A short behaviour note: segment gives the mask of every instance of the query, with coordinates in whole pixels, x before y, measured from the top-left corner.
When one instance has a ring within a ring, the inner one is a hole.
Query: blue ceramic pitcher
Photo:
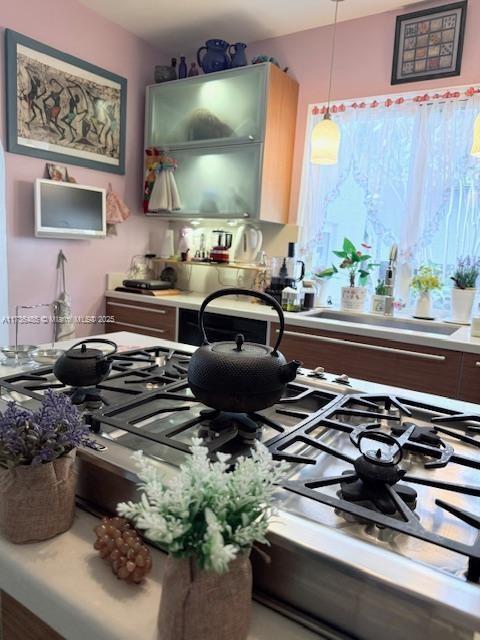
[[[225,70],[231,68],[231,61],[227,52],[229,45],[226,41],[219,39],[211,39],[206,41],[206,45],[199,48],[197,52],[197,59],[199,66],[203,69],[204,73],[210,73]],[[206,52],[202,59],[200,54],[204,49]]]
[[[247,46],[246,43],[238,42],[229,46],[229,51],[231,58],[231,67],[240,67],[248,65],[245,51]]]

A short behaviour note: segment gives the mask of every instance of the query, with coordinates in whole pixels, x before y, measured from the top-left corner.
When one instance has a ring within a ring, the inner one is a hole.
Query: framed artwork
[[[396,20],[396,27],[393,64],[391,84],[395,84],[454,76],[460,74],[464,34],[468,0],[463,0],[446,5],[399,16]]]
[[[126,95],[127,79],[50,47],[11,30],[7,29],[6,36],[7,151],[42,158],[57,163],[70,163],[108,172],[125,174]]]

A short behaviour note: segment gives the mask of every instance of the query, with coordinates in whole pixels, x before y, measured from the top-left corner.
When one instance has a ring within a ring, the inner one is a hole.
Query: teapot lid
[[[243,356],[262,357],[266,355],[270,355],[272,351],[271,347],[261,344],[249,342],[245,342],[243,334],[237,334],[234,341],[224,341],[211,344],[211,351],[218,353],[230,354],[234,357],[238,354]]]
[[[103,357],[104,353],[99,349],[91,348],[87,348],[85,344],[83,343],[80,348],[81,349],[76,348],[70,349],[67,353],[68,357],[76,359],[89,359]]]

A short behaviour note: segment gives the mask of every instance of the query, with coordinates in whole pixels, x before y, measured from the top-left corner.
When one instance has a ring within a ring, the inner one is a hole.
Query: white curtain
[[[400,294],[405,294],[407,282],[412,269],[421,263],[430,262],[436,264],[446,279],[459,256],[480,254],[480,160],[470,156],[474,121],[480,110],[480,99],[476,96],[468,99],[417,103],[407,99],[400,104],[384,105],[385,99],[378,98],[379,106],[354,109],[350,107],[334,116],[341,129],[341,141],[338,165],[331,166],[313,165],[309,161],[311,131],[322,115],[310,115],[307,126],[299,220],[300,228],[300,249],[312,272],[327,266],[332,259],[331,251],[340,246],[345,235],[358,244],[363,242],[372,246],[371,252],[376,261],[381,262],[387,259],[390,246],[395,242],[400,248],[401,272],[404,276]]]

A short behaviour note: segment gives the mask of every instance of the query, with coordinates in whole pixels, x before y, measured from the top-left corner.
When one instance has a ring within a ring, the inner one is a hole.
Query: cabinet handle
[[[166,310],[160,309],[156,309],[148,307],[144,307],[135,305],[131,305],[122,303],[112,302],[108,301],[107,304],[111,306],[121,307],[123,308],[130,309],[134,309],[138,310],[147,311],[164,315],[166,314]]]
[[[161,334],[165,334],[165,330],[146,326],[140,325],[124,322],[115,322],[114,324],[127,327],[145,330],[145,329],[148,330],[152,331],[152,330]]]
[[[364,349],[402,355],[430,361],[445,361],[446,357],[440,355],[416,352],[407,350],[368,344],[355,342],[341,339],[315,335],[287,330],[285,330],[283,335],[288,335],[296,337],[311,339],[318,341],[347,346],[351,346]],[[279,332],[277,328],[276,330],[277,334]],[[480,366],[480,361],[477,365]]]

